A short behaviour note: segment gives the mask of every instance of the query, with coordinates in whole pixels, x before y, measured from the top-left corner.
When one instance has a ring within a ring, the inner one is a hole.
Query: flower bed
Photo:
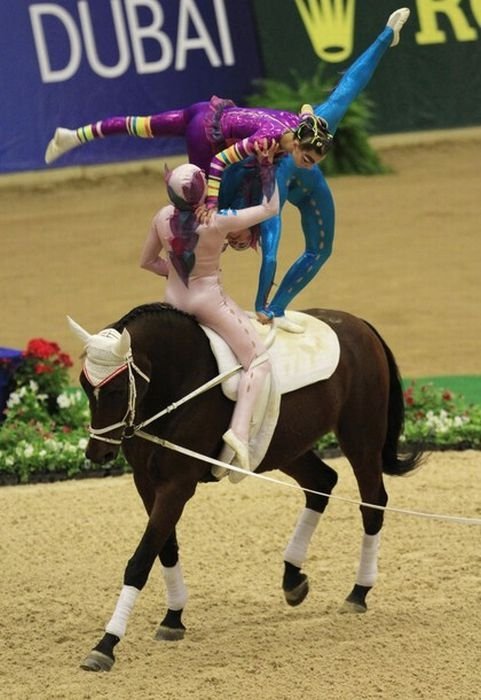
[[[122,473],[130,468],[122,456],[113,464],[100,468],[86,459],[85,454],[88,438],[89,409],[85,395],[81,389],[70,386],[68,369],[72,366],[71,358],[60,350],[57,344],[41,339],[33,339],[23,353],[21,362],[12,373],[10,391],[0,429],[0,484],[26,483]]]
[[[130,467],[121,454],[113,464],[99,467],[86,460],[85,454],[88,438],[89,409],[85,395],[81,389],[70,386],[68,370],[72,365],[71,359],[54,343],[40,339],[33,339],[22,354],[22,362],[12,373],[11,388],[0,429],[0,484],[13,484],[119,474],[129,471]],[[430,384],[413,382],[405,389],[404,396],[406,415],[402,441],[406,446],[422,444],[426,449],[481,449],[481,405],[467,403],[463,396]],[[318,444],[319,451],[326,456],[340,453],[334,434],[328,434]]]

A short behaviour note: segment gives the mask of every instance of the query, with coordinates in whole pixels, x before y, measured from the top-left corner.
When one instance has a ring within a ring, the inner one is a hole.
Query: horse
[[[211,463],[197,457],[202,455],[215,460],[222,447],[222,435],[228,427],[234,405],[216,381],[217,364],[206,336],[194,318],[162,302],[138,306],[98,334],[92,335],[69,318],[72,328],[84,342],[85,350],[80,382],[88,398],[91,422],[86,458],[102,465],[116,458],[121,448],[132,470],[135,485],[148,515],[148,523],[136,549],[125,567],[123,585],[113,614],[103,636],[80,665],[88,671],[110,671],[115,661],[114,648],[125,635],[128,618],[158,556],[161,564],[167,593],[167,610],[155,634],[156,639],[174,641],[183,638],[186,630],[181,616],[188,596],[180,565],[176,528],[187,501],[193,496],[199,482],[218,481],[211,476]],[[354,472],[360,493],[363,533],[360,559],[355,584],[343,603],[342,612],[366,612],[366,597],[376,581],[379,542],[387,496],[382,475],[404,475],[418,467],[423,451],[414,447],[402,454],[400,442],[404,418],[404,399],[399,371],[392,351],[371,324],[344,311],[309,309],[304,312],[323,321],[336,331],[340,345],[340,361],[331,377],[282,395],[279,416],[269,447],[256,472],[261,473],[278,468],[304,489],[305,504],[285,552],[282,586],[286,602],[292,606],[301,604],[309,592],[309,581],[302,569],[310,540],[337,481],[337,475],[315,448],[321,436],[333,431]],[[212,388],[197,394],[199,385]],[[102,347],[93,352],[95,338]],[[180,452],[169,449],[179,444]]]

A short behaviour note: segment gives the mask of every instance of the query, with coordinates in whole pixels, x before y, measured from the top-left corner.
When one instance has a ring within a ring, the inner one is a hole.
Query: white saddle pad
[[[272,374],[268,379],[255,410],[251,425],[251,435],[249,450],[252,469],[256,468],[265,455],[277,422],[281,395],[330,377],[336,369],[340,355],[340,347],[338,337],[330,326],[308,314],[287,310],[286,315],[288,319],[304,327],[304,333],[294,333],[278,328],[274,341],[268,352],[272,366]],[[221,337],[209,328],[202,326],[209,340],[213,352],[217,360],[220,373],[230,370],[239,363],[231,349]],[[239,374],[235,374],[223,382],[222,387],[224,394],[232,401],[236,401]],[[271,327],[250,319],[260,336],[267,336]]]

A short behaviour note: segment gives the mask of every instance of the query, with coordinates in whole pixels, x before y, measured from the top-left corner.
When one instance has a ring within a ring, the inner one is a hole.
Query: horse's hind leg
[[[284,553],[284,572],[282,586],[287,603],[292,606],[300,605],[307,596],[309,589],[308,576],[300,571],[307,555],[308,547],[313,536],[321,516],[328,503],[328,496],[332,491],[337,482],[337,473],[323,461],[315,451],[309,451],[281,471],[295,479],[302,488],[311,490],[305,493],[305,506],[300,515],[293,533]]]
[[[362,502],[373,504],[379,508],[360,506],[364,532],[361,545],[360,558],[354,587],[341,608],[341,612],[367,612],[366,597],[376,582],[378,573],[378,558],[381,530],[383,524],[384,514],[383,508],[387,503],[388,498],[384,487],[382,471],[382,458],[381,453],[354,454],[347,447],[344,452],[353,467],[359,489]]]

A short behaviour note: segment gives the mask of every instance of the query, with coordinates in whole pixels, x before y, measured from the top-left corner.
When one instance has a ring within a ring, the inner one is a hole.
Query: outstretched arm
[[[254,137],[248,137],[234,144],[215,155],[212,159],[207,181],[207,195],[206,204],[208,208],[217,208],[219,192],[223,173],[226,167],[242,160],[254,154],[257,141]]]
[[[264,221],[279,213],[279,192],[275,177],[275,170],[273,164],[273,158],[279,147],[277,142],[273,140],[269,144],[264,138],[263,141],[255,144],[254,150],[258,159],[263,192],[262,202],[258,205],[235,210],[223,210],[216,215],[216,224],[225,234],[248,228]]]

